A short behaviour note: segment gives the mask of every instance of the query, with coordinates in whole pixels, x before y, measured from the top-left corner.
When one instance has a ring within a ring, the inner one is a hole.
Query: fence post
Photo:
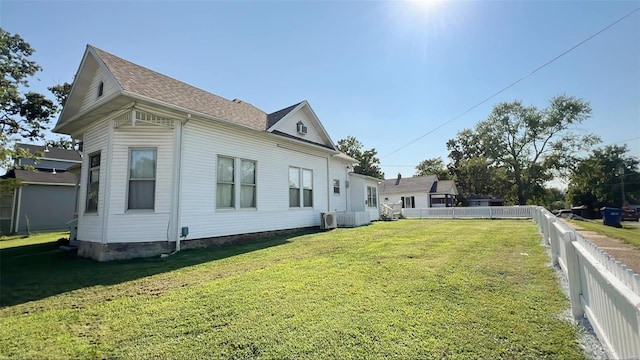
[[[572,231],[567,231],[562,234],[562,243],[565,248],[567,272],[567,276],[569,285],[569,294],[572,311],[572,314],[575,320],[580,320],[584,315],[584,311],[582,307],[580,299],[581,293],[580,272],[581,272],[578,255],[574,245],[575,237],[575,233]]]
[[[559,249],[560,235],[554,223],[555,223],[556,219],[554,218],[548,218],[549,226],[549,242],[551,250],[552,259],[552,263],[554,266],[558,265],[558,257]]]
[[[455,219],[455,207],[452,207],[452,219]]]

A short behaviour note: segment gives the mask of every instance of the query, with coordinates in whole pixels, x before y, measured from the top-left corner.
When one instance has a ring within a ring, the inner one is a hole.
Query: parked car
[[[633,209],[622,209],[621,217],[621,221],[634,221],[638,222],[640,217],[638,213]]]

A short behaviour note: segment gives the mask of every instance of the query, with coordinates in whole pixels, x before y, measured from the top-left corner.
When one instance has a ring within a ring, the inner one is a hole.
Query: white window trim
[[[217,198],[217,185],[219,184],[217,171],[218,159],[225,158],[233,160],[234,168],[234,183],[223,183],[226,184],[233,184],[234,194],[234,203],[232,207],[217,207],[217,199],[216,197],[214,207],[216,212],[247,211],[257,211],[258,207],[258,161],[253,159],[241,158],[222,154],[218,154],[216,158],[216,167],[215,165],[216,172],[215,176],[216,180],[216,188],[215,195]],[[241,175],[243,161],[254,163],[254,174],[255,184],[252,185],[255,189],[255,207],[241,207],[241,197],[242,185],[247,186],[251,184],[243,184]]]
[[[88,202],[89,198],[88,197],[89,193],[90,179],[92,170],[98,168],[102,173],[102,160],[101,151],[99,150],[92,153],[88,155],[88,171],[86,175],[87,181],[85,191],[85,201],[83,214],[92,215],[98,215],[99,206],[99,202],[100,174],[98,180],[98,192],[96,202],[96,211],[91,210],[91,211],[87,210]],[[100,157],[100,164],[96,167],[91,167],[91,158],[97,155]]]
[[[332,188],[332,192],[334,196],[340,196],[341,194],[341,192],[340,179],[333,179]],[[338,187],[337,185],[338,191],[339,192],[335,192],[336,187],[335,182],[337,181],[338,183]]]
[[[289,166],[287,170],[287,185],[289,182],[289,169],[299,169],[299,197],[300,205],[296,207],[289,206],[289,209],[296,209],[307,210],[315,208],[315,191],[313,169],[304,168],[300,167],[293,166]],[[311,187],[312,195],[311,199],[312,205],[310,206],[304,206],[304,174],[305,170],[311,172]],[[288,197],[287,201],[290,205],[290,200]],[[290,189],[289,185],[286,189]]]
[[[157,147],[128,147],[128,162],[127,172],[125,202],[125,213],[155,213],[156,209],[157,201],[157,181],[158,173],[157,175],[158,156],[158,152]],[[131,152],[134,150],[154,150],[156,159],[155,158],[154,171],[154,207],[151,209],[129,209],[129,196],[131,176]]]

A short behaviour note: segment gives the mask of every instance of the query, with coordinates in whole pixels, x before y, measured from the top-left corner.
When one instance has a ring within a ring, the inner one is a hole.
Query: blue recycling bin
[[[604,207],[601,210],[604,225],[615,227],[621,227],[621,216],[622,212],[620,208]]]

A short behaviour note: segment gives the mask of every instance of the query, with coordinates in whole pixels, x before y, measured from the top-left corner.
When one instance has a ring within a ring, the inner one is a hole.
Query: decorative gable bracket
[[[135,127],[137,123],[147,124],[152,125],[159,126],[172,129],[174,128],[174,120],[164,117],[141,111],[134,108],[130,111],[126,112],[115,118],[114,123],[114,128],[118,128],[124,125],[128,125],[132,127]]]

